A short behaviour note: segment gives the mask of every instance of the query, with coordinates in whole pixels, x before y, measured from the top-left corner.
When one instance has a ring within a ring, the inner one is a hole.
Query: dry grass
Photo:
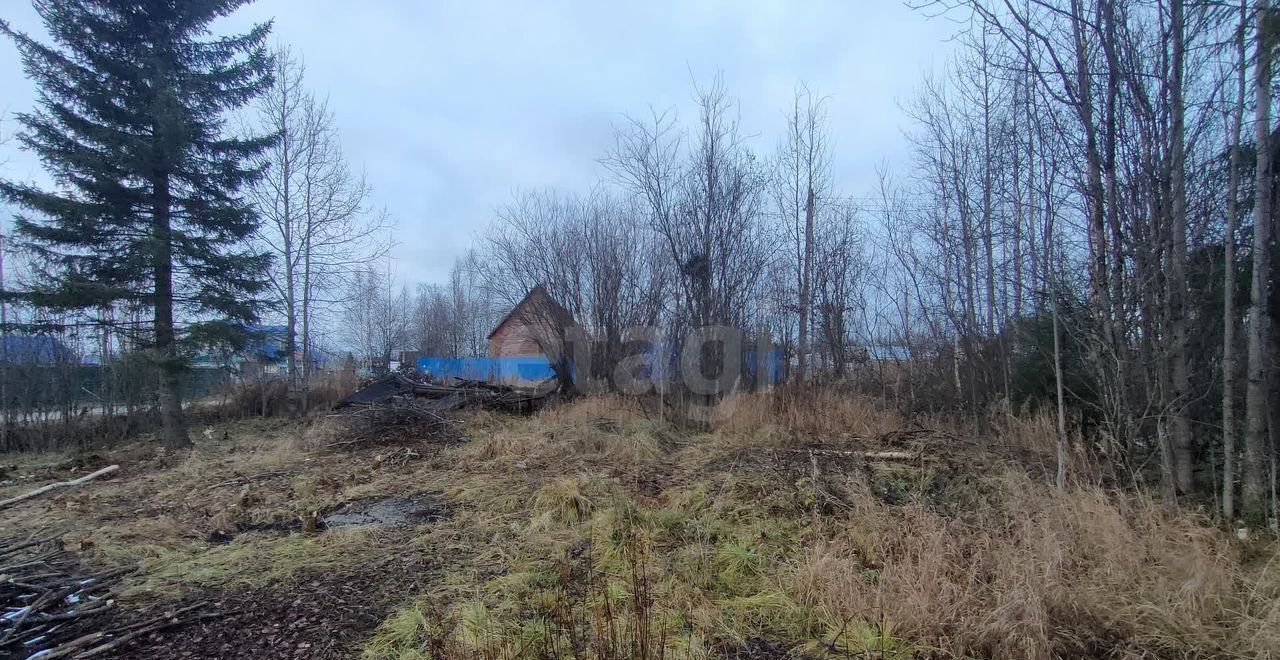
[[[383,477],[367,456],[316,454],[304,449],[300,423],[269,418],[247,420],[191,429],[196,448],[173,453],[146,443],[123,446],[104,455],[83,457],[91,466],[113,462],[123,466],[118,476],[97,481],[76,491],[39,498],[7,510],[0,522],[0,537],[21,537],[38,530],[43,534],[61,534],[67,540],[85,548],[88,559],[111,566],[142,565],[131,593],[151,591],[174,593],[185,583],[193,589],[208,585],[198,574],[224,573],[227,581],[283,578],[282,566],[323,564],[322,555],[334,561],[359,561],[353,547],[369,543],[360,541],[327,553],[328,539],[310,553],[292,551],[310,548],[300,537],[280,531],[262,535],[248,534],[223,547],[207,541],[213,534],[238,534],[254,529],[297,527],[301,515],[353,498],[352,493]],[[3,493],[26,491],[43,482],[64,479],[77,473],[55,470],[9,487]],[[73,463],[74,455],[51,460],[46,454],[44,463]],[[41,458],[27,455],[25,466]]]
[[[1084,488],[1059,494],[1012,469],[998,474],[1002,493],[977,525],[959,522],[916,504],[895,508],[864,499],[821,544],[806,552],[791,574],[798,600],[823,610],[837,620],[865,620],[878,616],[891,623],[898,634],[953,653],[1006,658],[1088,657],[1153,652],[1160,657],[1262,657],[1280,650],[1276,601],[1280,596],[1280,580],[1242,568],[1238,548],[1224,536],[1191,517],[1165,517],[1146,497],[1111,494]]]
[[[742,394],[704,434],[681,433],[622,398],[583,399],[524,419],[479,412],[464,422],[468,442],[389,468],[370,453],[311,452],[326,437],[326,427],[259,421],[214,427],[192,453],[143,455],[127,462],[128,478],[94,485],[88,501],[30,503],[6,512],[6,532],[52,524],[94,538],[100,561],[143,564],[135,588],[156,592],[287,584],[307,570],[334,570],[390,550],[380,534],[246,534],[227,545],[209,546],[202,536],[222,524],[248,525],[286,519],[299,511],[355,498],[439,490],[456,510],[453,518],[397,538],[398,550],[439,558],[444,576],[426,593],[406,593],[404,606],[372,633],[363,650],[365,658],[704,658],[788,652],[794,657],[1185,658],[1280,658],[1280,554],[1275,546],[1244,545],[1194,515],[1167,515],[1145,494],[1101,489],[1081,482],[1057,493],[1036,464],[1053,427],[1045,418],[1005,417],[990,448],[951,431],[919,437],[920,460],[887,464],[808,456],[801,447],[817,442],[851,448],[874,447],[911,424],[865,400],[817,390],[812,396]]]
[[[282,377],[266,377],[232,384],[227,391],[220,409],[222,415],[232,418],[241,418],[255,416],[298,416],[313,411],[329,410],[357,387],[358,381],[353,372],[328,372],[313,376],[300,391],[291,394],[286,379]]]
[[[579,480],[574,478],[562,478],[545,485],[537,491],[533,504],[534,511],[544,514],[554,521],[566,525],[573,525],[590,518],[593,507],[592,501],[582,493]]]
[[[737,393],[725,398],[719,405],[712,419],[713,432],[720,436],[782,442],[794,441],[833,440],[841,438],[872,438],[906,427],[906,421],[897,413],[865,397],[842,393],[833,389],[812,387],[761,393]]]
[[[209,547],[198,545],[177,549],[170,549],[159,546],[149,548],[132,546],[129,558],[139,565],[141,573],[129,579],[123,597],[152,596],[158,594],[179,595],[204,588],[221,588],[286,582],[305,572],[317,572],[353,566],[388,549],[380,541],[379,531],[375,529],[336,530],[316,537],[299,534],[246,534],[225,545]]]
[[[902,427],[903,420],[866,402],[822,392],[810,400],[743,394],[705,435],[679,438],[654,455],[637,456],[630,442],[674,433],[620,400],[589,400],[530,420],[480,419],[471,445],[456,451],[469,485],[458,492],[470,505],[502,516],[505,574],[484,581],[459,576],[452,585],[410,604],[382,627],[365,648],[367,658],[467,657],[712,658],[768,640],[805,657],[1064,657],[1275,657],[1280,651],[1280,566],[1244,564],[1240,544],[1193,515],[1167,516],[1147,496],[1079,486],[1061,494],[1008,456],[1038,452],[1050,427],[1044,419],[1023,420],[1000,430],[1001,453],[986,455],[972,443],[938,450],[977,452],[959,467],[933,463],[902,466],[822,465],[815,479],[806,458],[797,465],[769,460],[767,450],[836,436],[842,444],[872,443]],[[659,495],[634,478],[636,471],[660,475]]]

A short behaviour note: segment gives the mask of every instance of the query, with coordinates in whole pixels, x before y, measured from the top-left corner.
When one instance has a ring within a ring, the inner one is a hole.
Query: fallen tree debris
[[[114,609],[115,603],[108,592],[125,575],[133,571],[134,567],[85,574],[75,554],[64,548],[61,539],[51,537],[0,544],[0,599],[0,656],[38,658],[61,657],[104,638],[104,633],[85,634],[85,622]]]
[[[119,470],[120,465],[111,465],[74,480],[52,483],[19,496],[0,501],[0,510],[15,504],[44,494],[58,489],[75,487]]]
[[[239,477],[212,484],[207,487],[213,489],[229,486],[238,486],[288,475],[287,471],[275,470],[252,476]]]
[[[328,449],[348,448],[358,445],[390,445],[406,443],[418,444],[424,440],[441,444],[451,443],[457,440],[459,433],[450,419],[424,402],[411,398],[395,397],[378,404],[351,405],[329,416],[342,427],[341,439],[325,444]]]
[[[390,374],[357,390],[338,403],[338,408],[363,404],[374,405],[387,403],[397,398],[404,398],[425,400],[422,407],[440,412],[469,408],[482,408],[522,414],[532,412],[546,402],[553,389],[549,387],[519,388],[481,381],[453,378],[450,385],[415,381],[401,374]]]
[[[217,616],[217,614],[203,614],[186,618],[183,616],[208,605],[207,601],[202,601],[156,618],[136,624],[112,633],[97,633],[99,639],[116,634],[115,638],[108,642],[79,653],[72,657],[77,659],[95,657],[117,648],[137,638],[159,630],[182,624],[195,619],[210,616]],[[51,654],[40,658],[51,657],[58,657]]]
[[[833,456],[845,456],[861,458],[869,460],[898,461],[909,461],[919,458],[919,453],[908,451],[865,451],[843,450],[813,448],[809,449],[800,448],[796,449],[784,449],[782,450],[798,453],[807,453],[814,456],[824,455]]]

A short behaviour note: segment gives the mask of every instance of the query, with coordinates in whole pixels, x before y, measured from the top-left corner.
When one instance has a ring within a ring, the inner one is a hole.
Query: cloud
[[[453,258],[464,251],[516,188],[586,189],[606,174],[597,162],[612,144],[612,127],[625,116],[673,106],[682,118],[691,118],[692,80],[705,82],[722,71],[730,93],[739,99],[742,127],[761,154],[772,150],[795,84],[802,80],[828,97],[837,184],[846,193],[864,195],[874,183],[874,167],[885,159],[904,165],[903,119],[897,103],[910,96],[923,72],[943,62],[951,26],[890,2],[681,2],[674,0],[641,3],[561,2],[350,2],[346,0],[261,0],[225,20],[220,29],[241,30],[256,21],[275,19],[275,38],[296,48],[306,59],[310,86],[330,98],[349,160],[367,172],[378,206],[386,206],[398,223],[396,256],[400,273],[412,281],[444,281]],[[35,96],[11,44],[0,45],[0,84],[9,92],[8,111],[29,109]],[[16,28],[43,34],[31,7],[15,4],[4,12]],[[7,176],[40,177],[39,165],[30,154],[10,154]]]

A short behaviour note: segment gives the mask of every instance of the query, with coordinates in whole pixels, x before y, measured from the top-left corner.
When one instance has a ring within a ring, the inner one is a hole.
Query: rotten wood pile
[[[549,398],[551,388],[517,388],[505,385],[488,383],[483,381],[453,378],[448,385],[415,381],[401,374],[389,374],[357,390],[339,402],[338,407],[387,404],[398,399],[416,399],[418,408],[439,412],[471,408],[495,410],[512,413],[526,414],[535,410]]]
[[[172,612],[124,626],[100,629],[101,621],[117,607],[110,590],[135,567],[95,572],[85,572],[74,552],[65,548],[59,538],[34,539],[0,544],[0,634],[0,656],[36,659],[108,657],[112,651],[140,636],[194,619],[201,615],[188,615],[197,608]]]

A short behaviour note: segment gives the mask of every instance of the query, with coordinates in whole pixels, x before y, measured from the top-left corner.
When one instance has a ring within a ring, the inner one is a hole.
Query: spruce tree
[[[233,137],[226,127],[227,115],[263,92],[270,83],[270,60],[265,44],[271,24],[259,24],[245,34],[223,37],[211,36],[210,25],[251,0],[37,0],[33,3],[54,43],[43,44],[1,22],[0,29],[17,43],[27,75],[38,84],[38,109],[19,116],[21,144],[39,155],[55,184],[49,188],[0,180],[0,193],[25,210],[16,217],[16,229],[46,266],[41,278],[24,294],[33,305],[54,309],[94,311],[124,307],[150,311],[149,328],[130,329],[156,359],[164,442],[173,447],[188,445],[180,385],[191,343],[212,333],[232,331],[253,321],[269,258],[246,243],[259,220],[241,193],[261,172],[257,156],[271,144],[275,136]]]

